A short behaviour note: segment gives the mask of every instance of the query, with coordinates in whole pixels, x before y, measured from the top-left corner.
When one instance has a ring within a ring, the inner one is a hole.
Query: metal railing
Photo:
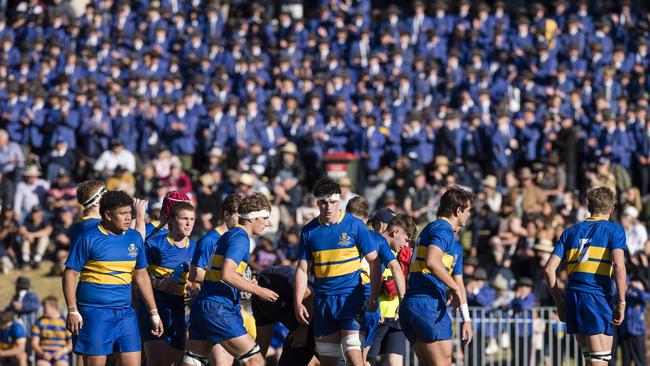
[[[453,318],[454,335],[452,359],[454,365],[536,366],[541,365],[564,366],[581,366],[585,364],[578,344],[574,337],[566,333],[566,325],[559,320],[554,307],[539,307],[531,309],[509,310],[478,308],[470,308],[474,335],[472,343],[468,346],[463,348],[460,339],[462,321],[459,315]],[[419,363],[407,341],[407,355],[405,355],[404,364],[410,366],[418,366]]]

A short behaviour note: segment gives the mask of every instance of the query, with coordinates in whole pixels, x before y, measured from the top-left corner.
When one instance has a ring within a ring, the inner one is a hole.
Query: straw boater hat
[[[23,176],[28,177],[37,177],[41,175],[40,169],[37,166],[33,165],[29,165],[25,170],[23,173]]]

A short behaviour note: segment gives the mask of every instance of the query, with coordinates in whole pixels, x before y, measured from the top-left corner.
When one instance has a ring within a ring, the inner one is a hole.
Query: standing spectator
[[[27,324],[32,324],[35,319],[36,312],[39,310],[40,306],[38,295],[34,292],[30,291],[31,285],[31,280],[23,275],[17,278],[15,285],[15,293],[12,297],[9,304],[5,310],[12,312],[21,318]]]
[[[56,297],[52,296],[48,296],[43,301],[43,316],[38,319],[32,327],[31,347],[36,354],[37,362],[36,366],[67,366],[70,364],[69,359],[69,355],[72,350],[72,344],[71,335],[66,329],[66,322],[58,307],[58,301]]]
[[[192,181],[183,168],[183,164],[179,161],[171,163],[170,175],[162,180],[169,189],[179,191],[183,193],[188,195],[192,195],[193,190],[193,186]]]
[[[23,174],[25,181],[18,183],[14,200],[14,207],[16,218],[21,223],[34,206],[41,207],[45,205],[47,192],[49,191],[50,183],[42,179],[38,178],[41,174],[40,169],[34,165],[30,165],[25,170]]]
[[[628,304],[626,308],[624,322],[620,325],[618,344],[620,344],[622,351],[623,365],[631,365],[632,359],[636,366],[647,366],[645,339],[646,332],[645,325],[645,312],[648,301],[650,301],[650,295],[646,287],[647,281],[637,276],[633,276],[630,280],[629,286],[626,295],[626,301]]]
[[[21,322],[15,319],[15,313],[11,311],[0,311],[0,362],[4,365],[6,361],[9,365],[26,366],[28,365],[28,357],[26,351],[26,346],[27,336],[25,328]]]
[[[35,268],[39,267],[49,243],[49,238],[52,232],[52,228],[42,209],[38,206],[34,206],[30,214],[25,221],[23,225],[19,228],[18,233],[22,238],[21,250],[23,265],[29,264]]]

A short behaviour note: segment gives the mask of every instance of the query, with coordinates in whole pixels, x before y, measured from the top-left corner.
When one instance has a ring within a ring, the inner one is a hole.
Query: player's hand
[[[309,313],[307,309],[303,304],[299,304],[296,308],[295,311],[295,315],[298,322],[304,325],[308,325],[309,323]]]
[[[63,354],[63,353],[61,349],[58,350],[53,353],[51,355],[50,353],[51,359],[56,360],[60,360]],[[47,352],[46,354],[48,354]]]
[[[464,347],[470,344],[472,340],[473,336],[473,333],[472,326],[471,322],[464,322],[462,326],[462,330],[461,334],[462,334],[461,338],[462,344]]]
[[[67,330],[71,332],[74,335],[78,335],[81,328],[82,328],[83,324],[83,319],[81,315],[78,311],[73,311],[68,313],[66,320],[66,326]]]
[[[377,309],[379,304],[377,299],[375,298],[369,297],[367,300],[367,305],[365,309],[366,312],[375,312]]]
[[[257,296],[261,299],[261,300],[269,302],[275,302],[279,297],[279,295],[273,291],[266,288],[260,287],[259,288]]]
[[[613,316],[612,321],[611,323],[615,326],[620,326],[624,319],[625,315],[625,303],[618,303],[614,308],[614,312]]]
[[[459,288],[454,290],[451,293],[451,301],[450,305],[451,305],[454,312],[460,308],[461,289]]]
[[[305,346],[307,338],[308,332],[308,328],[304,326],[300,326],[288,334],[287,339],[292,348],[301,348]]]
[[[146,200],[136,198],[135,200],[134,198],[134,202],[136,213],[136,221],[142,222],[145,218],[146,214],[146,208],[148,204],[148,201]]]
[[[179,283],[174,281],[170,277],[166,277],[161,280],[158,285],[158,290],[172,294],[176,293],[178,289]]]
[[[151,332],[154,336],[159,337],[163,334],[164,331],[162,321],[157,311],[153,311],[155,312],[151,314],[151,318],[152,328]]]

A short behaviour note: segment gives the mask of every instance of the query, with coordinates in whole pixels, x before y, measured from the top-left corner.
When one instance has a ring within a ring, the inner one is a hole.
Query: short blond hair
[[[598,187],[591,190],[587,193],[588,209],[591,214],[609,214],[613,209],[616,201],[614,192],[610,189],[606,187]]]
[[[102,188],[106,188],[103,182],[99,180],[89,180],[78,184],[76,191],[76,195],[77,201],[80,205],[85,206]],[[96,201],[99,203],[99,200]]]

